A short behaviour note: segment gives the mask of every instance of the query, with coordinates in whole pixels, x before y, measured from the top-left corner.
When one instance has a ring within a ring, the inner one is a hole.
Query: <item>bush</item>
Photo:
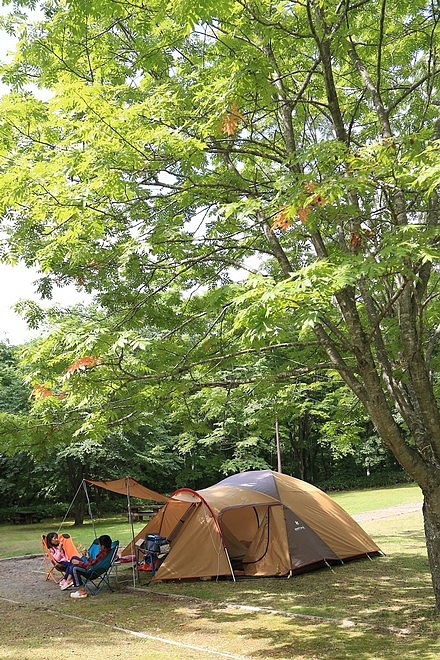
[[[8,507],[0,507],[0,523],[6,523],[11,521],[15,513],[19,513],[29,511],[34,511],[44,519],[59,518],[63,517],[67,511],[69,505],[65,503],[39,503],[29,506],[21,506],[15,505]]]
[[[315,485],[324,491],[338,491],[388,487],[393,485],[411,483],[413,480],[405,471],[399,470],[393,472],[387,471],[382,472],[378,471],[368,475],[367,474],[347,477],[347,475],[337,474]]]

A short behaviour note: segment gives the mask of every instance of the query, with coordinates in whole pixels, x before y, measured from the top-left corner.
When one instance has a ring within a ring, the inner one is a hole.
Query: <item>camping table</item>
[[[28,524],[39,523],[43,519],[42,515],[35,511],[30,510],[28,511],[23,511],[15,512],[11,514],[11,520],[13,524]]]
[[[150,505],[147,507],[131,507],[129,516],[128,521],[133,522],[143,521],[145,516],[148,520],[164,505]]]

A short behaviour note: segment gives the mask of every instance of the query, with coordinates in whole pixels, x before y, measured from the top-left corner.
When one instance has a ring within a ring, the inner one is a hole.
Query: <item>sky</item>
[[[11,345],[20,344],[36,336],[39,332],[29,330],[26,323],[13,310],[13,306],[21,299],[32,299],[41,302],[36,290],[34,283],[38,276],[36,271],[27,269],[24,265],[12,266],[0,263],[0,341],[8,341]],[[85,299],[72,287],[68,287],[56,291],[53,300],[45,303],[46,306],[53,303],[59,303],[65,306],[83,301]],[[0,31],[0,59],[3,63],[7,57],[8,52],[14,49],[14,40],[5,33]],[[7,93],[8,88],[0,83],[0,95]],[[5,14],[8,10],[4,7],[0,7],[0,14]]]
[[[32,299],[40,303],[46,308],[57,303],[63,306],[67,306],[82,302],[87,302],[86,294],[82,295],[72,286],[68,286],[54,290],[53,299],[42,301],[36,292],[34,282],[38,277],[38,273],[23,266],[10,266],[6,264],[0,264],[0,280],[3,284],[0,288],[0,341],[6,341],[13,345],[21,344],[41,334],[39,330],[30,330],[24,320],[14,312],[13,307],[20,299]]]
[[[13,267],[4,264],[0,264],[0,280],[2,284],[0,288],[0,341],[8,340],[12,344],[22,343],[31,337],[32,333],[28,329],[26,324],[12,309],[12,305],[17,302],[20,298],[35,298],[34,290],[32,282],[35,280],[35,275],[22,266]],[[14,41],[6,34],[0,31],[0,60],[4,62],[8,53],[14,46]],[[0,96],[8,92],[7,87],[0,82]],[[0,7],[0,14],[7,13],[7,8]]]
[[[32,337],[32,333],[28,329],[26,323],[13,311],[12,306],[21,298],[37,298],[33,294],[33,287],[32,283],[35,278],[32,272],[23,267],[14,267],[0,264],[0,276],[2,284],[0,291],[0,341],[6,340],[13,344],[23,343]]]

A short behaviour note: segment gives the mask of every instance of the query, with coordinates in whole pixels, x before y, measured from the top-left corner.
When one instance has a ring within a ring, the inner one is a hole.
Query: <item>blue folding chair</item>
[[[99,553],[101,548],[98,538],[95,538],[90,546],[87,550],[86,554],[81,558],[84,560],[95,559]]]
[[[101,561],[89,568],[85,574],[81,576],[82,583],[89,594],[94,595],[98,594],[104,586],[107,586],[110,591],[113,592],[109,579],[112,570],[117,556],[119,545],[119,541],[114,541],[113,540],[110,551]]]

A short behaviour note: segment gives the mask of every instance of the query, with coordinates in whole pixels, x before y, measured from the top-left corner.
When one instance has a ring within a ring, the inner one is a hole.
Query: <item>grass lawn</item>
[[[111,538],[120,540],[120,547],[124,547],[132,539],[131,527],[127,521],[127,517],[120,517],[114,518],[110,517],[94,521],[94,528],[91,520],[86,520],[82,526],[74,527],[72,522],[65,522],[60,531],[61,520],[47,520],[37,524],[27,525],[18,525],[4,524],[0,525],[0,558],[18,556],[29,554],[41,553],[41,536],[51,531],[59,531],[71,534],[74,541],[83,544],[86,548],[90,545],[95,537],[104,534],[109,534]],[[139,522],[134,525],[135,533],[143,529],[146,523]]]
[[[158,660],[227,658],[335,660],[347,658],[367,660],[420,658],[434,660],[440,658],[440,622],[434,612],[434,600],[424,542],[422,518],[420,512],[369,521],[361,524],[385,553],[384,557],[347,563],[332,570],[325,569],[290,578],[247,579],[236,581],[183,581],[148,584],[144,573],[144,587],[140,591],[117,585],[115,593],[103,592],[98,596],[77,602],[58,592],[55,585],[44,582],[44,574],[33,577],[45,592],[37,605],[7,591],[4,580],[0,580],[0,615],[2,619],[0,638],[0,658],[25,660],[51,658],[54,652],[63,659],[78,658],[106,658]],[[421,501],[420,491],[414,487],[374,490],[374,508]],[[368,495],[367,491],[334,495],[336,499],[351,513],[368,509],[362,503]],[[40,535],[39,526],[28,526],[28,536]],[[0,530],[0,546],[4,543],[4,525]],[[122,528],[117,527],[113,530],[122,537]],[[104,521],[105,530],[109,531],[110,521]]]
[[[411,503],[418,503],[423,501],[422,493],[419,487],[415,484],[405,484],[386,488],[330,493],[328,494],[348,512],[352,514],[404,504]]]

